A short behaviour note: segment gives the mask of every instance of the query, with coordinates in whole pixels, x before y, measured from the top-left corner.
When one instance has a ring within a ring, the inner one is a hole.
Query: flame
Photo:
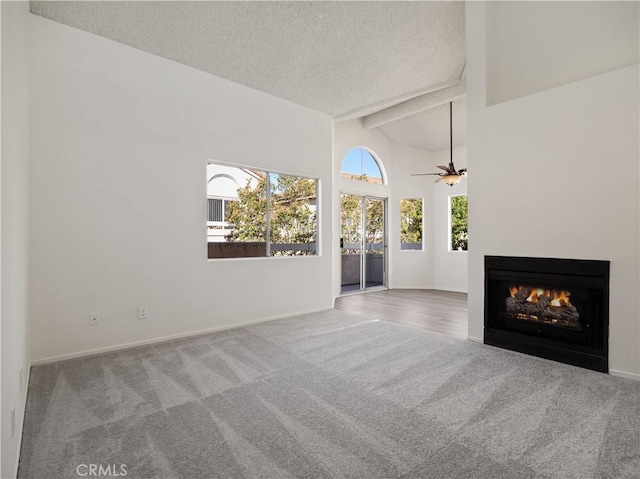
[[[533,289],[530,295],[527,299],[528,302],[537,303],[539,298],[545,296],[550,296],[549,291],[550,290],[545,290],[540,288],[536,288],[534,289]]]
[[[552,298],[549,304],[552,306],[560,307],[565,306],[571,306],[570,297],[571,293],[569,291],[559,290],[554,290],[539,288],[532,288],[530,293],[526,300],[527,302],[537,303],[540,297],[548,297]],[[509,293],[513,299],[518,292],[527,289],[523,286],[516,286],[514,285],[509,287]]]
[[[569,298],[571,292],[565,291],[557,291],[553,290],[553,299],[550,304],[553,306],[572,306]]]

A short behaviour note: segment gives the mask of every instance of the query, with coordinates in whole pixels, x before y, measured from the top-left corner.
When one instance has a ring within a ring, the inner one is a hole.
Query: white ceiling
[[[253,88],[326,113],[334,117],[385,103],[391,100],[459,79],[465,65],[465,8],[463,2],[282,2],[274,1],[256,2],[234,1],[193,2],[187,1],[155,2],[83,2],[31,1],[31,11],[36,14],[193,67]],[[445,106],[386,125],[381,128],[392,141],[436,150],[448,146],[448,116],[441,114]],[[453,131],[458,143],[465,135],[463,131]],[[455,123],[462,124],[465,120],[458,112]]]
[[[450,144],[449,131],[449,103],[378,127],[388,138],[396,143],[404,144],[433,151],[448,148]],[[466,113],[467,109],[466,98],[453,101],[453,145],[457,146],[466,144]]]

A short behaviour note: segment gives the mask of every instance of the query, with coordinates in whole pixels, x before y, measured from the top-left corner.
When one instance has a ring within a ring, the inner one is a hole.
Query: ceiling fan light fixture
[[[452,187],[456,184],[462,179],[462,175],[453,175],[449,174],[441,177],[441,181]]]

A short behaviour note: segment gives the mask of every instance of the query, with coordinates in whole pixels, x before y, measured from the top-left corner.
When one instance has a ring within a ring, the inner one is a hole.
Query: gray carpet
[[[640,478],[640,383],[380,321],[371,321],[334,310],[155,345],[32,368],[19,472],[22,478],[78,478],[77,465],[99,464],[116,471],[124,463],[128,478],[530,478]]]

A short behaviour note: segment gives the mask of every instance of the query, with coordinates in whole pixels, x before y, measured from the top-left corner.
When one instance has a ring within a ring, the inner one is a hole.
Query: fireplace
[[[485,256],[485,320],[484,343],[603,372],[608,372],[609,265],[607,261],[517,257]]]

